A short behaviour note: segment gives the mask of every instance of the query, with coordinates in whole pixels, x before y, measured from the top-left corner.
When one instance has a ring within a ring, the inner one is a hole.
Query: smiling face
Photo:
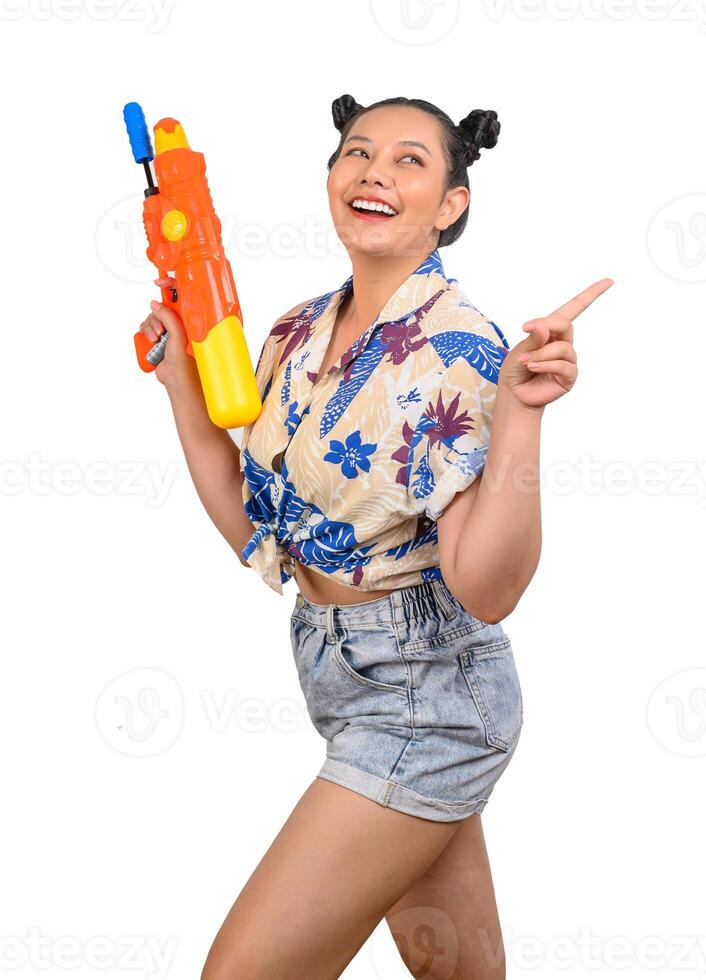
[[[445,193],[446,163],[442,147],[443,131],[440,124],[432,115],[415,107],[394,105],[379,107],[366,112],[354,122],[335,162],[329,173],[327,185],[331,214],[339,237],[348,251],[401,256],[426,255],[437,246],[440,232],[455,222],[469,203],[469,190],[464,187],[451,188]],[[383,201],[388,207],[384,211],[364,209],[366,199],[379,207]],[[390,208],[395,214],[385,214]]]

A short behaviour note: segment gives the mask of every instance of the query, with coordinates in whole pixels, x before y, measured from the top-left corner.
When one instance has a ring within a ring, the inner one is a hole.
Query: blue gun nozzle
[[[131,102],[124,105],[123,114],[135,163],[147,164],[154,159],[154,155],[146,120],[141,106],[135,102]]]

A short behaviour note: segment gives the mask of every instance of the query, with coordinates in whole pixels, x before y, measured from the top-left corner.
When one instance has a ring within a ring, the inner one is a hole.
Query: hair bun
[[[344,94],[333,101],[332,106],[332,113],[334,125],[339,132],[342,132],[349,120],[357,113],[364,108],[349,94]]]
[[[493,110],[484,110],[476,109],[458,123],[457,127],[467,147],[467,165],[469,166],[479,158],[481,148],[492,148],[497,144],[500,128],[497,113]]]

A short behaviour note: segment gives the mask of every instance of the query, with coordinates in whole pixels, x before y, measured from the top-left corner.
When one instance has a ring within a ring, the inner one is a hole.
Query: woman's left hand
[[[540,409],[572,389],[577,377],[576,353],[573,344],[573,320],[614,283],[613,279],[605,278],[590,286],[546,317],[529,321],[522,326],[530,335],[507,353],[501,368],[498,384],[506,387],[509,393],[525,407]]]

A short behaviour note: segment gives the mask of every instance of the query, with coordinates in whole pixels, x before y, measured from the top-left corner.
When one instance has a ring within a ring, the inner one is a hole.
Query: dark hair
[[[425,100],[396,97],[379,101],[365,107],[357,103],[351,95],[344,94],[332,102],[332,114],[335,127],[341,134],[338,147],[327,163],[329,171],[337,160],[344,142],[353,123],[364,113],[380,106],[395,105],[404,105],[418,108],[432,115],[439,121],[443,131],[442,145],[446,163],[446,179],[444,194],[452,187],[462,186],[469,187],[467,168],[479,159],[481,148],[491,148],[496,145],[500,129],[497,113],[493,110],[473,110],[457,124],[442,110]],[[441,231],[437,247],[449,245],[461,235],[467,224],[469,208],[467,207],[452,225]]]

